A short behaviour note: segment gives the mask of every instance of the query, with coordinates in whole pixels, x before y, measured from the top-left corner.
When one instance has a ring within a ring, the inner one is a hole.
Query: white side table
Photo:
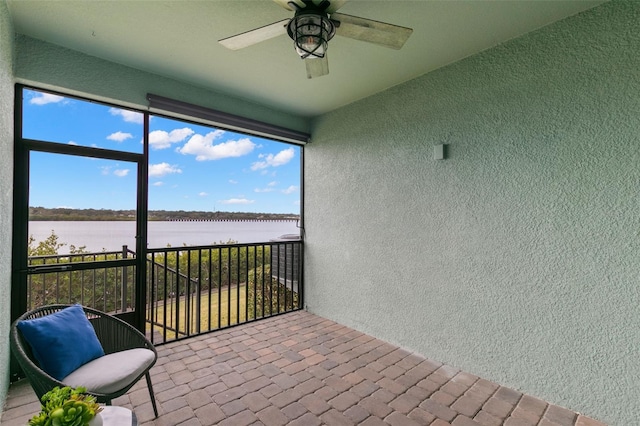
[[[124,407],[114,406],[103,406],[103,410],[99,413],[102,420],[102,426],[138,426],[137,418],[134,413],[130,410]]]

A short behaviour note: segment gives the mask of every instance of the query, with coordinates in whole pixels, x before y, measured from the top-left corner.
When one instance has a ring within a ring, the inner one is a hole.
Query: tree
[[[32,234],[29,236],[28,247],[28,257],[39,256],[56,255],[58,254],[58,250],[67,244],[58,242],[59,238],[55,233],[53,229],[50,235],[44,240],[39,242],[35,246],[35,239]]]

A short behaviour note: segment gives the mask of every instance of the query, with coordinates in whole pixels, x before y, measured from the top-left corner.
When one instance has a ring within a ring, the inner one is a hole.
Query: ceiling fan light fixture
[[[294,18],[286,19],[229,37],[219,40],[220,44],[232,50],[236,50],[253,45],[276,37],[286,32],[293,41],[295,50],[305,63],[308,78],[320,77],[329,73],[327,56],[328,42],[337,34],[343,37],[371,43],[380,46],[400,50],[413,31],[409,28],[365,18],[335,12],[345,4],[348,0],[273,0],[285,9],[294,12]]]
[[[335,35],[336,29],[335,25],[329,18],[326,13],[315,10],[310,11],[306,10],[297,11],[294,18],[292,18],[287,27],[287,31],[294,44],[296,51],[302,59],[311,58],[324,58],[328,47],[328,41]]]

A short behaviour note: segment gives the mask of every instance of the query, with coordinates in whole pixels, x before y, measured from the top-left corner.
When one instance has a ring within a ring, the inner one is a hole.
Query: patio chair
[[[22,315],[12,324],[10,332],[10,345],[13,353],[39,399],[50,390],[57,386],[85,387],[88,393],[95,396],[98,402],[110,405],[112,400],[124,394],[145,375],[155,417],[158,413],[149,371],[157,359],[157,352],[153,345],[145,336],[132,326],[116,317],[94,309],[78,305],[49,305],[32,310]],[[87,350],[92,348],[100,352],[89,356],[91,360],[72,370],[69,374],[57,370],[51,364],[61,361],[56,356],[65,360]],[[43,338],[43,342],[34,342],[33,331],[36,326],[42,328],[37,331]],[[81,332],[82,338],[78,341],[69,329],[79,328],[84,327]],[[69,320],[71,314],[76,316]],[[48,323],[54,324],[50,329]],[[85,332],[92,336],[85,336]]]

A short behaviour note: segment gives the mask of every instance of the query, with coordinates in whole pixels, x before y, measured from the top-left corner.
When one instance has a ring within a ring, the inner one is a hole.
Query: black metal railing
[[[147,254],[146,332],[155,345],[202,333],[224,328],[299,309],[303,307],[302,282],[302,241],[295,239],[260,243],[148,249]],[[27,309],[33,309],[42,305],[62,303],[79,303],[108,313],[126,313],[135,310],[135,294],[136,268],[134,264],[121,265],[123,260],[135,260],[136,253],[124,246],[121,251],[42,256],[29,257],[27,280]]]
[[[147,278],[147,319],[149,336],[155,344],[232,326],[302,308],[302,284],[301,256],[302,242],[297,241],[244,244],[225,244],[209,246],[148,249]]]
[[[113,261],[135,258],[135,253],[124,246],[121,251],[102,252],[96,253],[75,253],[60,255],[50,255],[32,256],[28,258],[27,291],[27,309],[31,309],[48,304],[71,303],[77,303],[106,312],[117,313],[127,312],[133,309],[135,302],[135,265],[114,266]],[[96,267],[96,261],[101,265]]]

